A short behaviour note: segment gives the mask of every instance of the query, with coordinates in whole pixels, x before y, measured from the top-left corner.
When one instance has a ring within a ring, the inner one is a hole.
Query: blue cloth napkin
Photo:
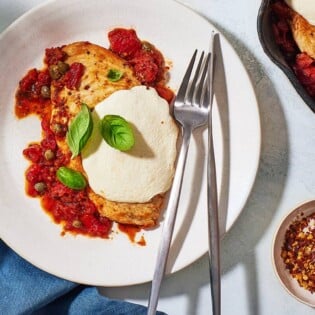
[[[0,240],[0,314],[7,315],[25,315],[29,314],[44,315],[64,314],[75,315],[139,315],[146,314],[147,309],[143,306],[123,301],[109,299],[99,294],[97,288],[82,285],[58,278],[38,269],[20,257]],[[158,312],[157,314],[162,315],[166,313]]]

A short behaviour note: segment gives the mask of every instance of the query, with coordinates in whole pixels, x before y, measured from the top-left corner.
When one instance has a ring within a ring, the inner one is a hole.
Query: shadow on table
[[[236,223],[225,237],[222,244],[222,274],[227,273],[238,264],[242,265],[245,272],[247,287],[249,313],[259,315],[259,304],[257,282],[258,284],[256,265],[257,267],[257,260],[255,248],[260,239],[264,236],[265,232],[270,224],[278,208],[282,195],[288,168],[288,162],[290,151],[289,147],[287,126],[277,93],[269,80],[256,62],[256,66],[252,69],[257,71],[257,66],[260,71],[260,75],[250,72],[251,68],[247,68],[254,84],[260,111],[261,122],[262,142],[260,161],[258,172],[253,188],[246,205]],[[244,58],[244,54],[239,51],[239,55]],[[247,50],[244,46],[239,49]],[[248,60],[242,60],[246,64]]]
[[[238,53],[249,71],[255,90],[259,106],[261,120],[262,142],[260,161],[257,176],[252,191],[242,212],[236,222],[222,242],[221,254],[222,274],[227,273],[237,265],[243,265],[246,275],[249,309],[249,313],[259,315],[259,301],[258,297],[255,247],[266,231],[277,209],[282,196],[288,165],[289,147],[286,121],[276,92],[255,58],[249,54],[246,48],[238,43]],[[209,283],[208,263],[206,256],[192,265],[175,274],[168,276],[162,284],[161,297],[184,296],[189,298],[187,315],[196,314],[198,307],[198,299],[201,287]],[[119,288],[101,288],[102,293],[114,298],[124,298],[134,300],[147,300],[149,295],[151,283],[131,287]],[[211,309],[209,289],[209,313]],[[231,42],[233,46],[233,38],[228,38]]]

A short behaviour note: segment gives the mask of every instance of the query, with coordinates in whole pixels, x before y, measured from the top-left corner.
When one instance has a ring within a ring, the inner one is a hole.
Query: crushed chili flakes
[[[297,280],[300,286],[313,293],[315,292],[315,213],[310,215],[296,220],[290,225],[285,234],[285,239],[282,247],[281,256],[286,266],[293,278]]]

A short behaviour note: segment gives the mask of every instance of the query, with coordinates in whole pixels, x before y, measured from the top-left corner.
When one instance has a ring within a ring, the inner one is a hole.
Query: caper
[[[56,124],[53,124],[52,129],[54,133],[58,134],[62,132],[63,130],[62,125],[58,123],[54,123]]]
[[[81,228],[82,226],[82,222],[81,221],[76,219],[76,221],[75,219],[72,223],[72,226],[76,228]]]
[[[58,80],[62,75],[62,74],[59,69],[58,65],[51,65],[49,68],[49,73],[51,78],[55,80]]]
[[[55,154],[53,150],[49,149],[44,152],[45,159],[49,161],[50,160],[51,160],[55,158]]]
[[[58,69],[61,74],[65,74],[69,69],[70,68],[69,64],[66,63],[61,61],[58,61],[57,65]]]
[[[44,98],[50,98],[50,87],[45,85],[41,87],[41,96]]]
[[[44,192],[46,188],[46,184],[43,182],[39,182],[35,184],[34,187],[35,190],[40,193]]]
[[[153,47],[153,45],[151,43],[144,41],[142,43],[142,49],[148,51],[152,51]]]

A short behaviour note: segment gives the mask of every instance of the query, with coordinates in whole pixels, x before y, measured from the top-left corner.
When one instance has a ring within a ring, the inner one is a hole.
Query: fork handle
[[[148,308],[148,315],[152,315],[156,314],[156,312],[159,296],[160,289],[162,280],[165,273],[166,264],[172,238],[173,231],[179,200],[181,189],[182,187],[183,177],[187,156],[192,130],[189,128],[184,128],[183,131],[183,139],[178,159],[175,173],[171,190],[164,223],[162,233],[162,238],[161,242],[159,246],[158,254],[152,284]]]

